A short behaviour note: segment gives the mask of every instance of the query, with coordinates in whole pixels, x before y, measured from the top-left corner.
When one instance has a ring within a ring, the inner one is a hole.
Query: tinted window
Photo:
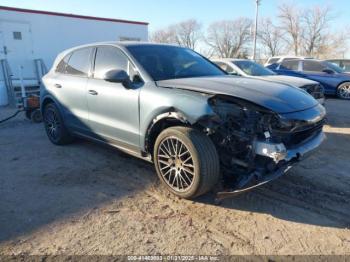
[[[269,65],[270,64],[273,64],[278,62],[279,58],[272,58],[268,60]]]
[[[286,60],[288,61],[284,61],[280,66],[280,69],[285,70],[292,70],[297,71],[298,69],[299,64],[299,60]]]
[[[66,73],[68,74],[80,76],[87,76],[89,72],[90,66],[90,57],[92,52],[92,48],[85,48],[73,52],[68,62],[68,64],[66,68]]]
[[[322,72],[322,70],[326,69],[326,66],[325,66],[321,63],[317,61],[306,61],[306,59],[303,63],[303,71],[309,71],[318,72]]]
[[[344,69],[343,69],[336,65],[332,63],[323,61],[322,63],[324,66],[324,67],[332,70],[337,73],[344,73]]]
[[[238,74],[231,66],[225,63],[219,62],[215,62],[220,68],[230,74]]]
[[[66,68],[68,64],[69,59],[71,55],[70,53],[69,55],[65,56],[59,63],[57,66],[56,71],[57,72],[62,73],[66,73]]]
[[[243,71],[247,74],[253,76],[264,76],[275,75],[275,73],[259,64],[256,63],[251,61],[247,61],[241,60],[243,61],[233,61],[233,63],[237,66]]]
[[[151,45],[135,45],[126,47],[133,56],[143,67],[155,81],[162,80],[180,78],[207,76],[211,76],[226,75],[223,71],[203,57],[190,49],[173,46]]]
[[[109,46],[105,46],[107,47],[98,47],[97,50],[95,62],[95,66],[94,77],[99,79],[103,79],[106,72],[110,70],[117,69],[123,70],[127,72],[129,71],[128,68],[128,59],[122,51],[115,47]]]

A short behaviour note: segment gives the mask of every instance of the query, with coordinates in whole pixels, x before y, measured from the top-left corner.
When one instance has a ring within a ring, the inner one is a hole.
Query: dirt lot
[[[190,254],[212,254],[350,254],[350,102],[331,99],[326,102],[329,113],[329,125],[325,128],[328,138],[319,152],[292,170],[289,174],[272,183],[235,198],[226,200],[219,205],[215,205],[211,194],[192,202],[179,199],[169,194],[159,185],[152,165],[114,150],[84,141],[79,141],[69,146],[59,147],[50,144],[41,125],[32,124],[20,116],[0,126],[0,254]],[[13,112],[7,108],[1,108],[0,119]]]

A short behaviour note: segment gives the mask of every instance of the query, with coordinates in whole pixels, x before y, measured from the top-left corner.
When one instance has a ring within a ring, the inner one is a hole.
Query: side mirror
[[[125,88],[130,89],[131,87],[131,83],[129,75],[123,70],[114,69],[106,72],[104,76],[104,80],[109,82],[116,83],[121,83]]]
[[[325,69],[321,71],[328,74],[334,74],[335,72],[333,70],[329,69]]]

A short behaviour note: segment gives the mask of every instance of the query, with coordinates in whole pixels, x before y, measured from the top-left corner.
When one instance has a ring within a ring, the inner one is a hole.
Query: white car
[[[311,57],[306,57],[290,56],[276,56],[272,57],[268,58],[268,59],[264,65],[265,67],[276,63],[278,64],[283,62],[285,60],[302,59],[314,59]]]
[[[282,75],[278,75],[269,69],[253,61],[245,59],[240,59],[226,58],[224,59],[213,59],[212,61],[216,64],[222,69],[231,75],[241,76],[246,77],[258,79],[268,80],[296,87],[303,89],[315,98],[320,104],[324,104],[325,100],[324,93],[324,89],[322,85],[318,82],[302,78]]]

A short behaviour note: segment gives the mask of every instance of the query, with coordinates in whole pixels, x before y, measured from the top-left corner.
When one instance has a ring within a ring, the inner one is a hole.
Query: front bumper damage
[[[274,172],[262,175],[259,172],[255,171],[248,175],[246,179],[240,182],[236,187],[229,190],[217,193],[216,199],[219,200],[237,195],[270,182],[282,176],[288,172],[292,166],[311,155],[322,143],[326,138],[325,134],[321,131],[320,131],[298,145],[288,148],[282,143],[271,143],[263,141],[257,141],[255,144],[255,153],[258,155],[270,158],[279,166]]]

